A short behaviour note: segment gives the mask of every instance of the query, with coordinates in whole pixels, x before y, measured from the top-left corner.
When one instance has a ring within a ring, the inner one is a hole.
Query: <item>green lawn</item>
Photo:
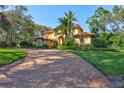
[[[115,52],[103,51],[85,51],[71,50],[67,50],[65,51],[73,53],[75,54],[86,60],[102,72],[103,74],[108,75],[124,75],[124,51]]]
[[[3,66],[11,63],[26,56],[28,54],[26,52],[21,50],[15,49],[0,49],[0,66]]]

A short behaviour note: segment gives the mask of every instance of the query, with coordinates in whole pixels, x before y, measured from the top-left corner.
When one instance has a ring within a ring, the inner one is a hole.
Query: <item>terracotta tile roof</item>
[[[82,31],[83,33],[83,30],[79,24],[77,24],[72,28],[77,29],[78,29]]]
[[[82,35],[86,36],[84,35],[89,35],[94,36],[95,34],[96,33],[86,32],[82,32]]]
[[[55,40],[55,38],[52,38],[48,36],[49,37],[44,36],[40,38],[42,38],[48,40]]]
[[[40,37],[35,37],[34,40],[40,39],[49,40],[55,40],[55,38],[52,38],[50,35],[55,32],[52,30],[51,30],[49,31],[44,32],[42,36]]]
[[[42,34],[51,34],[55,32],[52,30],[48,31],[47,31]]]
[[[77,24],[71,28],[76,29],[78,29],[83,32],[83,30],[79,24]],[[62,32],[60,31],[58,31],[57,34],[62,34]]]
[[[95,34],[90,32],[83,32],[81,33],[73,35],[75,36],[95,36]]]
[[[60,31],[58,31],[57,34],[62,34],[62,32]]]

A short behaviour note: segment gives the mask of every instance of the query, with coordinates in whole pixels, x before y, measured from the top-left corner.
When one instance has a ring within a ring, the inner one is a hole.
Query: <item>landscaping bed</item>
[[[14,62],[15,61],[20,59],[26,56],[28,54],[26,52],[18,49],[0,49],[0,66],[3,66]]]

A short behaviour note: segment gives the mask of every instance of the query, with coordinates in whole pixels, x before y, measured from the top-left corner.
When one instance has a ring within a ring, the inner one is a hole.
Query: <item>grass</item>
[[[3,66],[14,62],[15,61],[20,59],[26,56],[28,54],[26,52],[21,50],[15,49],[0,49],[0,66]]]
[[[88,61],[88,62],[94,66],[104,74],[107,76],[110,75],[124,75],[124,51],[115,52],[105,51],[85,51],[71,50],[67,50],[65,51],[73,53],[75,54]]]

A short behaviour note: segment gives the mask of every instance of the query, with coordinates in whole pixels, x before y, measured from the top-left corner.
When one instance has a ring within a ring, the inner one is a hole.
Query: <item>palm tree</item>
[[[70,38],[71,35],[72,37],[72,32],[74,23],[73,22],[78,20],[74,17],[74,13],[73,12],[69,10],[68,12],[65,12],[65,17],[59,18],[58,17],[58,21],[60,25],[57,27],[56,28],[57,30],[61,30],[62,34],[65,35],[65,40],[71,39]]]
[[[72,27],[74,24],[73,22],[78,20],[74,17],[74,13],[73,12],[69,10],[68,12],[65,12],[65,19],[67,20],[67,24],[68,32],[71,33]]]
[[[68,36],[67,32],[67,28],[68,22],[67,24],[67,19],[63,17],[64,18],[58,18],[58,22],[61,24],[57,27],[57,30],[61,30],[62,35],[65,35],[65,38],[69,37]]]

